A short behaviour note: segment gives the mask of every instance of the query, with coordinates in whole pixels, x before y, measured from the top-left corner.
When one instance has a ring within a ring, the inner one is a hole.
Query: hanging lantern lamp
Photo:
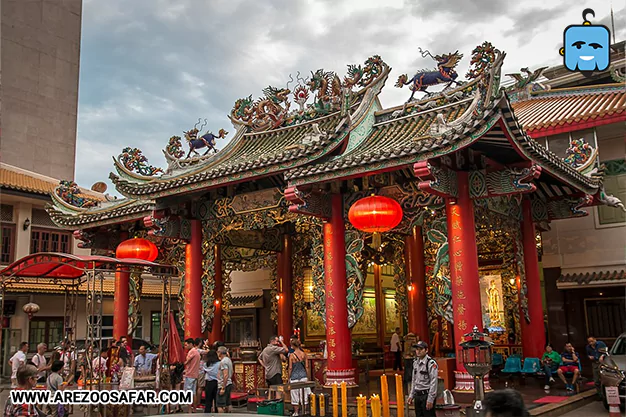
[[[28,316],[29,320],[32,320],[34,314],[38,313],[41,307],[37,304],[32,302],[29,302],[23,306],[23,310]]]
[[[148,240],[143,238],[134,238],[126,240],[119,244],[116,250],[116,257],[122,259],[128,258],[145,260],[152,262],[158,257],[158,249],[155,244]]]
[[[391,230],[401,223],[403,216],[403,212],[399,203],[390,197],[371,195],[355,202],[351,207],[348,214],[349,221],[358,230],[369,233],[373,233],[372,244],[372,248],[379,249],[381,245],[381,233]]]

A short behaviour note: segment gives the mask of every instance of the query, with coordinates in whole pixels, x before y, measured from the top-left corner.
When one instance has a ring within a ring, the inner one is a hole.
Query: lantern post
[[[464,335],[468,339],[460,344],[462,351],[462,360],[467,372],[474,378],[474,384],[475,398],[472,410],[468,415],[479,416],[483,416],[483,408],[482,403],[484,399],[484,376],[492,369],[492,347],[493,343],[487,334],[479,332],[477,326],[474,326],[472,332]]]

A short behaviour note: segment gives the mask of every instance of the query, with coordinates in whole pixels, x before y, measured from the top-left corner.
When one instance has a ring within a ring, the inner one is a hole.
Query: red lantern
[[[354,227],[359,230],[370,233],[374,233],[373,240],[373,245],[376,249],[380,247],[380,237],[379,233],[386,232],[396,227],[402,221],[403,213],[401,206],[397,201],[388,197],[372,195],[361,199],[354,203],[350,209],[348,214],[349,220]]]
[[[154,243],[146,239],[140,238],[134,238],[121,242],[116,249],[116,257],[122,259],[129,258],[136,259],[140,259],[152,262],[158,257],[158,249]]]

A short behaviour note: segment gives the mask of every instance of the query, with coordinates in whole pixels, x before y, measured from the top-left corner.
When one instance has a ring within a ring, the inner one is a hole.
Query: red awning
[[[0,273],[1,280],[13,277],[62,279],[72,280],[79,278],[91,271],[114,270],[119,266],[134,267],[142,268],[156,275],[177,275],[177,270],[172,266],[159,264],[139,259],[119,259],[110,257],[91,255],[76,255],[60,253],[37,253],[26,256],[3,269]]]

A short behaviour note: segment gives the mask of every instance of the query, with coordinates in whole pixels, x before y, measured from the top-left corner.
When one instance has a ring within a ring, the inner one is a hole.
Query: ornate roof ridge
[[[112,202],[104,207],[94,207],[82,210],[70,211],[66,205],[58,204],[60,202],[55,199],[52,204],[45,205],[45,209],[54,223],[58,226],[64,228],[82,228],[79,226],[92,227],[118,223],[123,221],[134,220],[144,217],[152,212],[155,207],[155,202],[151,200],[122,199]]]
[[[569,96],[587,95],[602,94],[608,91],[626,91],[626,85],[622,83],[612,83],[608,84],[604,84],[587,86],[582,86],[559,88],[541,91],[534,91],[530,93],[530,97],[526,99],[520,99],[519,102],[550,97]]]

